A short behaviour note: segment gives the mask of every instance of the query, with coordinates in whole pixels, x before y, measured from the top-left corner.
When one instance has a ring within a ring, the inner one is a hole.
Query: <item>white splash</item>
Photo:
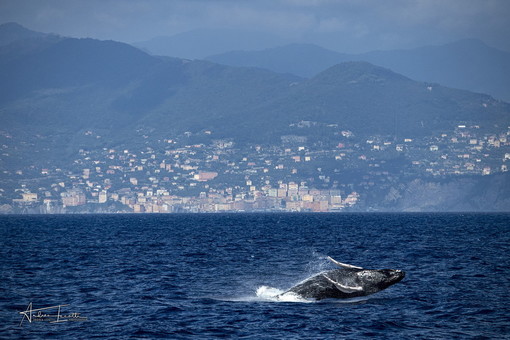
[[[261,286],[256,289],[255,294],[233,297],[215,297],[214,299],[223,301],[236,302],[279,302],[278,295],[284,293],[284,291],[276,288],[265,286]]]
[[[284,293],[284,291],[279,289],[267,286],[261,286],[257,288],[256,292],[256,296],[260,298],[265,299],[271,300],[275,298],[279,295],[283,293]]]
[[[292,302],[309,303],[314,301],[312,301],[304,298],[292,292],[285,292],[279,289],[271,287],[265,286],[260,286],[256,291],[256,296],[264,301],[279,302]]]

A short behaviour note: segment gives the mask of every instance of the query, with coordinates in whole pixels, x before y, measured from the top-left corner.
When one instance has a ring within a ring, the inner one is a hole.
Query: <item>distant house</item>
[[[198,181],[206,181],[211,180],[217,177],[219,173],[215,172],[204,172],[200,171],[199,173],[194,175],[194,179]]]
[[[80,190],[74,189],[76,190],[71,190],[61,194],[64,207],[69,206],[78,206],[86,204],[86,197],[84,193]]]

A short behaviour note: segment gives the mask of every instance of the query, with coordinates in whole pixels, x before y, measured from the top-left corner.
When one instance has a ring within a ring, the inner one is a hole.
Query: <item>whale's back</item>
[[[362,292],[346,293],[341,291],[323,275],[334,277],[336,280],[340,279],[344,282],[352,282],[353,280],[355,270],[336,269],[321,273],[307,279],[286,291],[297,294],[304,298],[320,300],[327,298],[350,298],[366,295]]]

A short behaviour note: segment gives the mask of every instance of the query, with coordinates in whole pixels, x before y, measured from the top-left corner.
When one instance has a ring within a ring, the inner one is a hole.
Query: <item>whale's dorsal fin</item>
[[[324,273],[323,276],[325,278],[330,282],[338,289],[342,292],[350,294],[350,293],[359,292],[363,290],[363,288],[358,286],[354,287],[350,286],[346,286],[341,284],[340,283],[333,280],[326,275]]]
[[[354,266],[352,265],[339,262],[328,256],[327,255],[327,259],[334,263],[336,265],[343,268],[356,269],[363,269],[362,267]]]

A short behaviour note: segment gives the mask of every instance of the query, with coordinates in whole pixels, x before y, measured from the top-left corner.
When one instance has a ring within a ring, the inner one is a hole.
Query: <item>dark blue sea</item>
[[[510,339],[510,214],[248,214],[196,215],[114,215],[8,216],[0,217],[0,338],[27,339],[45,338],[80,339],[102,338],[121,339],[152,338],[188,339],[231,338],[262,339],[362,339],[370,337],[381,339]],[[368,297],[348,300],[296,301],[282,302],[271,297],[312,275],[335,266],[326,259],[327,254],[340,261],[368,268],[392,268],[406,270],[406,278],[388,289]],[[55,323],[51,319],[29,322],[18,313],[26,310],[31,302],[34,309],[61,305],[61,314],[79,313],[79,319]]]

